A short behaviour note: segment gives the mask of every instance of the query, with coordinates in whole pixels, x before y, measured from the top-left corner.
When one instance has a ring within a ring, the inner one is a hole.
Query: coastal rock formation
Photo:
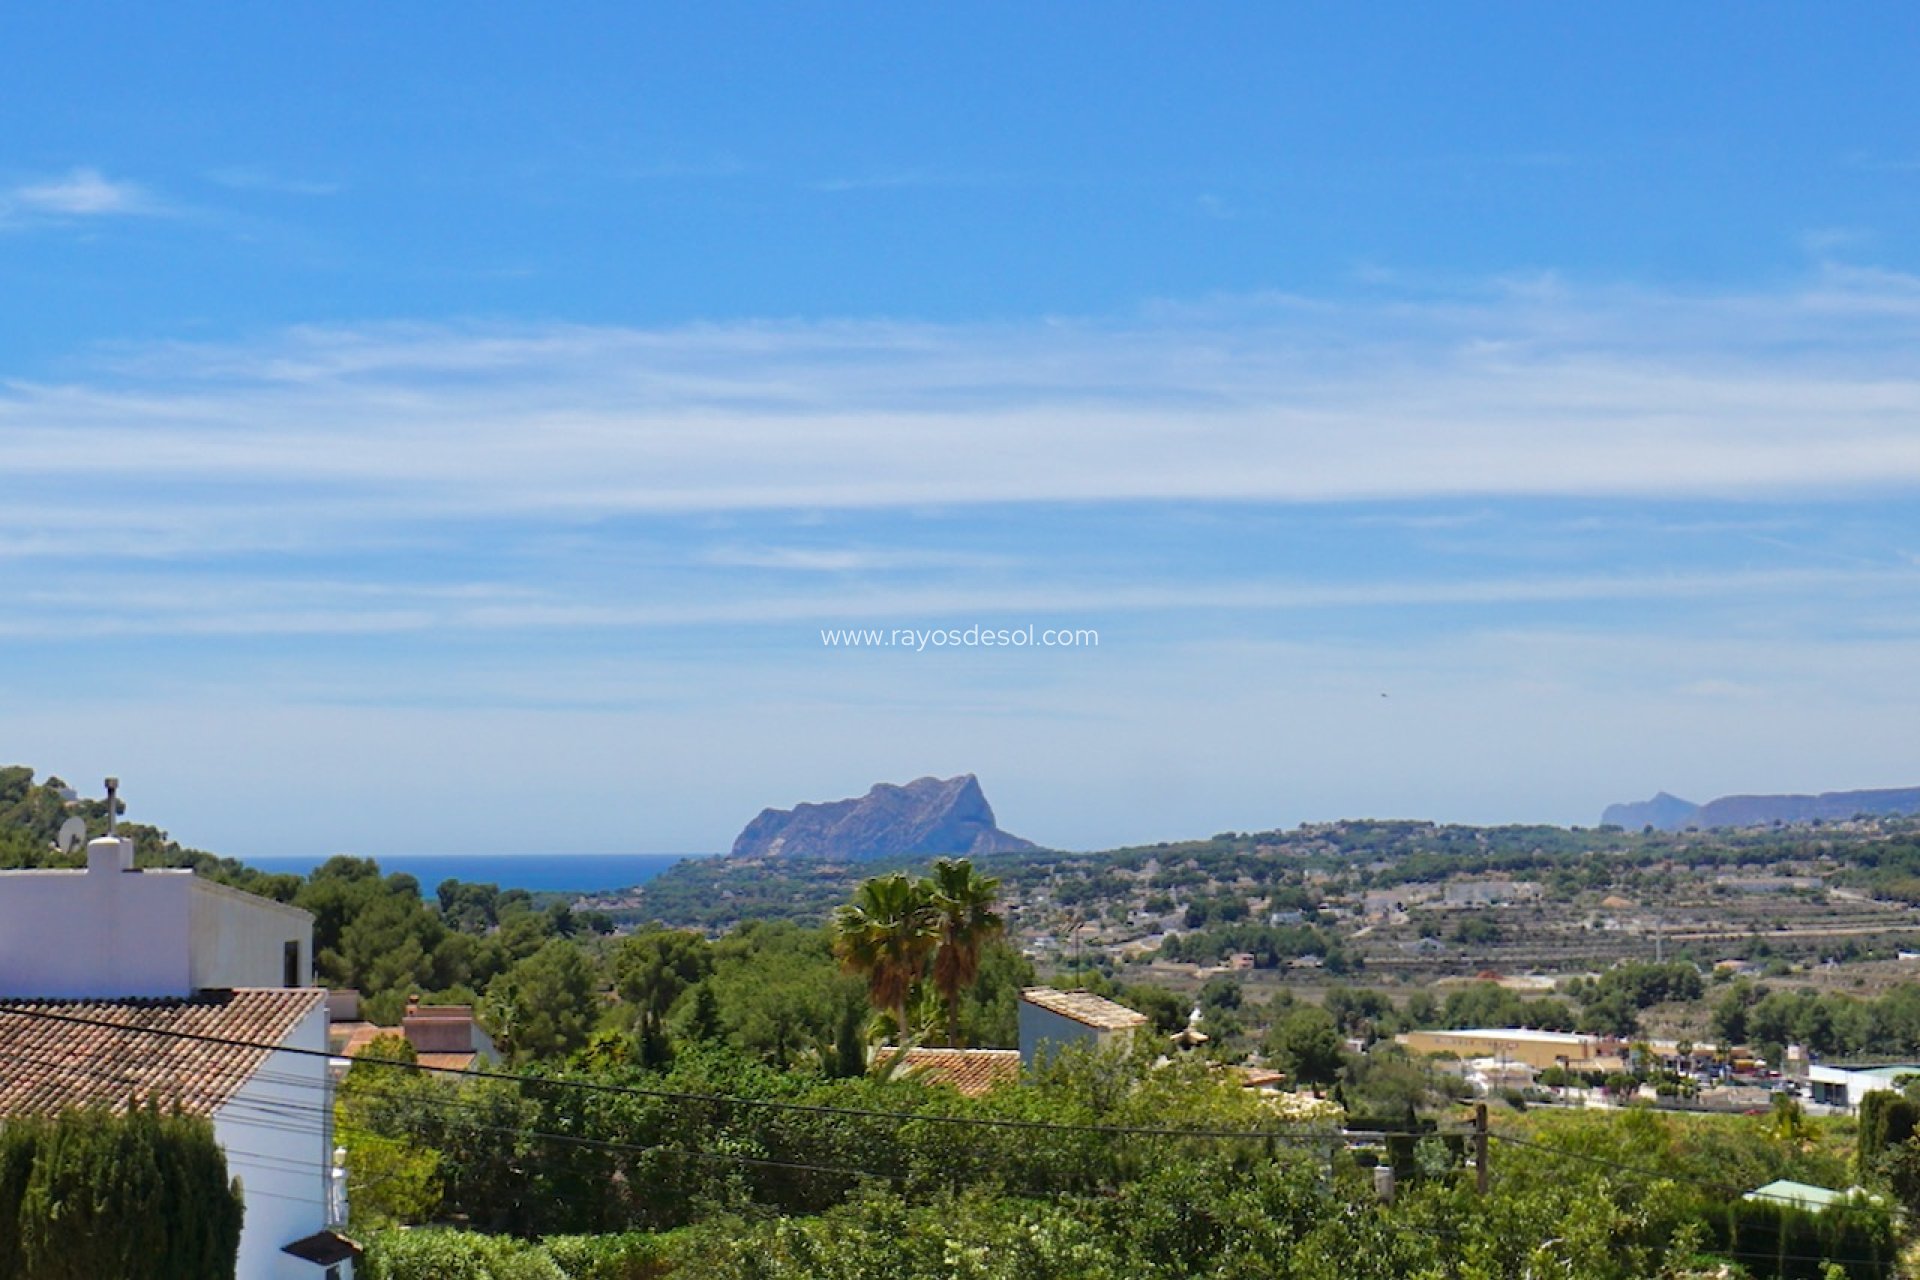
[[[1001,830],[975,776],[968,774],[949,779],[922,778],[905,785],[876,784],[865,796],[824,803],[803,803],[790,810],[766,809],[747,825],[731,847],[735,857],[775,856],[866,861],[911,854],[973,854],[1030,850],[1038,846]]]
[[[1728,828],[1819,821],[1843,821],[1862,814],[1876,816],[1905,816],[1920,814],[1920,787],[1821,793],[1817,795],[1738,795],[1719,798],[1699,807],[1662,792],[1648,802],[1608,805],[1602,816],[1602,823],[1637,828],[1649,825],[1665,830]]]
[[[1601,817],[1601,825],[1617,825],[1630,830],[1639,830],[1647,826],[1670,831],[1682,829],[1693,824],[1700,806],[1662,791],[1647,801],[1607,805]]]

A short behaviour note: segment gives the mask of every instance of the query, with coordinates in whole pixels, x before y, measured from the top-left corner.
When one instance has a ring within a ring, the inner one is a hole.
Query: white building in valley
[[[1905,1082],[1920,1078],[1920,1064],[1909,1063],[1866,1067],[1848,1067],[1814,1063],[1806,1068],[1809,1101],[1849,1112],[1857,1110],[1863,1098],[1869,1093],[1877,1091],[1899,1091]]]
[[[303,910],[206,881],[185,870],[134,869],[132,841],[110,835],[88,844],[86,869],[0,871],[0,1114],[50,1114],[77,1105],[127,1106],[152,1099],[208,1118],[246,1201],[237,1280],[349,1280],[358,1248],[346,1239],[345,1178],[335,1162],[326,993],[312,985],[312,917]]]

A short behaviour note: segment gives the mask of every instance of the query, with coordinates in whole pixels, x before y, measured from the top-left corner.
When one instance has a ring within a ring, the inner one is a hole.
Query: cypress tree
[[[1920,1125],[1920,1105],[1901,1094],[1886,1090],[1875,1090],[1863,1096],[1859,1107],[1856,1146],[1855,1177],[1864,1184],[1877,1173],[1880,1159],[1885,1152],[1908,1141]]]
[[[20,1243],[21,1211],[33,1165],[47,1122],[39,1117],[21,1117],[0,1125],[0,1280],[23,1280],[24,1258]]]
[[[225,1159],[207,1120],[146,1105],[118,1115],[101,1108],[67,1111],[54,1120],[19,1119],[0,1127],[0,1280],[231,1280],[235,1272],[243,1208],[237,1183],[228,1180]]]

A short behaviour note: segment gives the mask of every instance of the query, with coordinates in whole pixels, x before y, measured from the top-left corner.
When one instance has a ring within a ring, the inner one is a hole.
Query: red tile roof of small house
[[[976,1097],[986,1093],[998,1085],[1018,1079],[1021,1067],[1020,1051],[1016,1049],[968,1049],[917,1047],[906,1050],[901,1062],[902,1072],[928,1083],[949,1084],[964,1096]],[[896,1051],[884,1047],[880,1052],[883,1059]]]

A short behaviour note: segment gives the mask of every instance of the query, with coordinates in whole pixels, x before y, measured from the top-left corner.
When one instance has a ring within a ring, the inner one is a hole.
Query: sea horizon
[[[589,893],[613,891],[645,883],[682,860],[719,856],[712,852],[642,854],[596,853],[348,855],[373,859],[384,874],[407,873],[419,881],[423,896],[431,897],[439,884],[448,879],[498,885],[501,889],[517,888],[534,892]],[[265,872],[307,875],[336,854],[246,858],[247,864]]]

